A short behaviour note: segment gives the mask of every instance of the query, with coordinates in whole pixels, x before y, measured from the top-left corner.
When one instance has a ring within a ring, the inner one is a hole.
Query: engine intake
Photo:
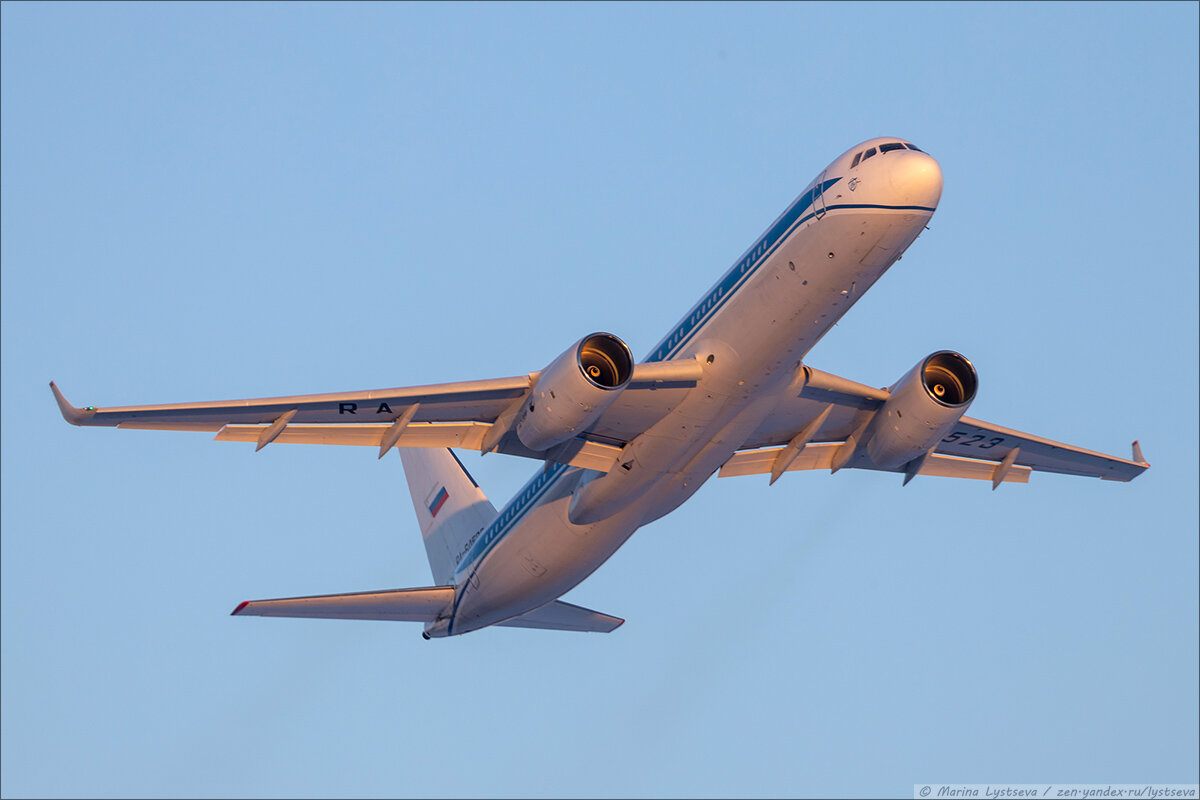
[[[515,427],[517,435],[523,445],[534,451],[543,451],[570,439],[593,423],[617,398],[630,381],[635,363],[630,350],[620,338],[600,331],[582,338],[554,360],[541,372],[528,400],[519,414]]]
[[[868,457],[882,469],[895,469],[923,455],[935,446],[962,417],[975,397],[978,385],[977,374],[971,362],[959,353],[947,350],[936,352],[922,360],[891,387],[889,397],[877,413],[866,436]]]
[[[597,333],[583,339],[578,346],[578,363],[584,375],[595,385],[605,389],[623,388],[632,376],[633,360],[630,350],[624,342],[616,336],[605,333]]]
[[[970,361],[960,354],[952,351],[940,351],[929,356],[924,362],[922,369],[922,382],[934,401],[951,408],[968,404],[973,401],[978,384],[976,371]]]

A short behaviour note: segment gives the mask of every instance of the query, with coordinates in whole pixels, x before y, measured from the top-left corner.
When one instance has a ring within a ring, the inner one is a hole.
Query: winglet
[[[237,615],[248,605],[250,601],[242,601],[234,610],[230,615]]]
[[[1132,444],[1132,460],[1140,464],[1149,465],[1147,461],[1145,460],[1140,446],[1139,441],[1135,440]]]
[[[53,381],[49,384],[54,395],[63,418],[69,423],[76,426],[84,424],[85,421],[91,419],[96,413],[94,408],[82,409],[75,407],[69,403]]]

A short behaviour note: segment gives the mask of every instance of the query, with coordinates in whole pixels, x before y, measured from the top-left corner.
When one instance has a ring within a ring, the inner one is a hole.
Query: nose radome
[[[901,205],[912,205],[935,208],[940,200],[943,183],[942,172],[938,163],[934,158],[924,153],[909,151],[889,154],[892,159],[889,166],[889,182],[895,195],[894,200]]]

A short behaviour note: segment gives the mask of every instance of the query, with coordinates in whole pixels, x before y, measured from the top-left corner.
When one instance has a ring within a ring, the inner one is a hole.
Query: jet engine
[[[523,445],[534,451],[542,451],[571,439],[594,422],[618,397],[631,379],[634,363],[630,349],[621,339],[611,334],[599,332],[585,337],[570,347],[541,372],[534,387],[519,414],[515,427],[517,436]]]
[[[882,469],[895,469],[923,455],[935,446],[959,420],[975,397],[978,383],[976,370],[968,359],[954,351],[938,351],[922,360],[890,388],[890,395],[876,414],[867,437],[866,451],[871,460]]]

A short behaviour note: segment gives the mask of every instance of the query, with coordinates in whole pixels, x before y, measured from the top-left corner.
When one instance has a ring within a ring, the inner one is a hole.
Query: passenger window
[[[897,143],[889,143],[887,144],[881,145],[879,149],[881,153],[904,149],[904,145]]]
[[[855,155],[851,165],[851,169],[858,165],[862,156],[861,152]]]
[[[869,148],[863,155],[863,161],[864,161],[876,155],[876,148]]]
[[[916,146],[908,142],[907,147],[910,149],[914,151],[921,152],[925,152]]]

